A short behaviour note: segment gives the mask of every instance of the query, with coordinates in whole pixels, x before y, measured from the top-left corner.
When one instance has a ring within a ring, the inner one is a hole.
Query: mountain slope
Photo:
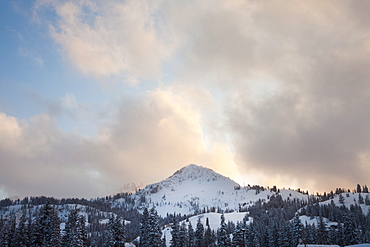
[[[164,216],[168,213],[195,214],[205,211],[217,211],[218,208],[225,210],[238,211],[241,207],[245,207],[251,205],[257,201],[268,201],[270,197],[275,194],[281,194],[283,199],[290,198],[296,198],[306,200],[307,196],[295,191],[287,191],[273,192],[269,190],[264,190],[258,191],[249,187],[241,187],[238,183],[207,168],[191,164],[179,170],[168,178],[160,182],[146,186],[144,189],[132,195],[132,199],[136,207],[147,206],[145,207],[156,206],[159,214]]]

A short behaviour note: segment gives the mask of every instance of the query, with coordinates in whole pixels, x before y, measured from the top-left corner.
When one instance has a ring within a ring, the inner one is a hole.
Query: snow
[[[125,247],[136,247],[134,244],[130,243],[125,243]]]
[[[190,221],[194,229],[196,228],[196,223],[197,225],[198,218],[200,218],[203,225],[205,226],[207,217],[209,220],[210,228],[213,230],[217,230],[220,226],[221,218],[221,214],[219,213],[207,213],[195,216],[189,218],[189,223]],[[225,218],[225,222],[231,221],[232,222],[237,223],[238,221],[242,221],[246,214],[245,212],[241,213],[234,212],[232,213],[226,213],[224,214]]]
[[[190,217],[189,220],[195,232],[198,220],[200,217],[201,222],[204,226],[205,230],[206,228],[206,219],[208,218],[211,230],[213,230],[218,231],[216,230],[220,227],[221,219],[221,214],[219,213],[204,213],[206,214],[202,214],[195,216]],[[230,221],[236,224],[239,220],[240,223],[246,215],[245,211],[244,213],[233,212],[231,213],[226,213],[224,214],[226,223]],[[170,241],[172,238],[171,232],[171,228],[172,227],[168,226],[163,229],[162,234],[166,236],[167,246],[169,246]],[[185,222],[186,226],[190,225],[187,221],[182,221],[178,224],[180,225],[184,222]],[[252,218],[249,217],[247,224],[251,222],[252,222]]]
[[[221,208],[224,210],[239,211],[240,205],[244,207],[251,206],[257,201],[267,202],[272,195],[280,194],[284,200],[288,198],[293,200],[295,198],[302,200],[307,200],[308,196],[298,192],[289,190],[281,190],[279,194],[268,190],[260,191],[258,194],[256,190],[247,187],[243,187],[232,180],[215,172],[210,169],[195,165],[189,165],[176,172],[168,178],[160,182],[147,186],[142,190],[131,196],[136,201],[136,207],[140,208],[141,198],[145,195],[146,201],[144,206],[149,207],[155,205],[159,215],[164,216],[168,213],[186,214],[185,215],[198,213],[204,209],[214,209]],[[124,199],[119,199],[116,203],[122,203]]]
[[[360,204],[358,204],[358,202],[359,194],[363,197],[364,201],[367,195],[370,196],[370,193],[359,193],[354,193],[350,192],[348,193],[342,193],[341,195],[343,196],[344,200],[344,201],[343,205],[350,209],[350,206],[356,204],[360,206],[362,210],[365,215],[369,212],[370,208],[370,205]],[[323,202],[320,202],[320,204],[326,205],[331,203],[332,200],[336,206],[340,206],[342,205],[339,201],[339,195],[334,195],[334,198]]]
[[[304,225],[308,224],[317,226],[318,225],[319,217],[317,216],[312,217],[312,218],[308,216],[304,215],[299,217],[303,225]],[[323,217],[323,222],[327,224],[327,226],[339,225],[338,224],[337,222],[332,222],[327,219],[328,218]]]

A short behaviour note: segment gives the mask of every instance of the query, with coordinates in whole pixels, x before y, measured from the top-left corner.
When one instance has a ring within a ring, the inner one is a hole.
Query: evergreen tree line
[[[23,213],[17,221],[15,215],[9,219],[0,219],[0,246],[5,247],[77,247],[98,246],[123,247],[125,243],[125,226],[124,221],[121,217],[116,217],[112,214],[107,224],[98,231],[93,231],[87,227],[92,224],[86,224],[85,216],[79,213],[79,209],[74,209],[70,210],[67,221],[63,230],[61,232],[61,221],[55,208],[49,203],[47,203],[41,208],[38,216],[34,217],[30,214]]]
[[[311,215],[312,218],[316,218],[318,224],[302,224],[298,213],[294,217],[292,221],[285,218],[290,214],[284,211],[284,207],[280,208],[270,208],[266,210],[261,209],[258,214],[252,215],[253,221],[249,222],[247,215],[243,221],[235,224],[231,222],[226,223],[223,214],[221,217],[221,223],[219,228],[216,232],[210,229],[208,219],[206,221],[206,226],[204,227],[199,217],[195,231],[190,222],[183,221],[181,224],[175,221],[171,226],[171,230],[172,238],[170,242],[170,247],[194,247],[218,246],[227,247],[242,246],[257,247],[261,246],[272,247],[285,247],[296,246],[300,243],[347,246],[348,245],[370,242],[370,212],[365,216],[362,212],[360,207],[355,205],[348,209],[343,206],[339,207],[315,204],[310,206],[319,210],[311,212],[319,214],[315,216]],[[328,225],[324,219],[323,213],[329,208],[337,214],[337,218],[331,218],[337,220],[338,224]]]
[[[52,197],[41,196],[37,197],[26,197],[22,199],[13,200],[6,198],[0,201],[0,208],[3,208],[16,205],[22,205],[28,208],[34,206],[43,205],[47,203],[54,205],[76,204],[83,205],[91,207],[105,211],[112,209],[112,201],[123,198],[124,200],[124,205],[131,206],[135,203],[131,197],[132,193],[119,193],[113,196],[109,196],[98,198],[88,200],[83,198],[65,198],[59,199]],[[118,205],[121,206],[123,205]]]
[[[243,221],[235,223],[225,221],[223,214],[219,229],[212,231],[207,218],[204,226],[200,219],[194,227],[188,220],[189,215],[169,214],[163,218],[159,217],[154,207],[149,210],[145,207],[141,213],[133,206],[129,194],[119,194],[115,196],[93,199],[89,201],[84,199],[55,199],[48,201],[48,197],[33,197],[14,201],[7,199],[1,201],[1,211],[11,210],[6,205],[15,205],[22,210],[23,214],[19,215],[15,212],[8,212],[8,219],[0,218],[0,246],[124,246],[124,242],[134,242],[138,246],[165,246],[166,240],[162,238],[161,230],[165,226],[171,226],[172,239],[168,242],[173,246],[245,246],[294,246],[299,242],[314,244],[336,244],[342,246],[359,243],[370,242],[370,213],[364,214],[362,208],[366,205],[370,205],[370,200],[367,187],[358,185],[354,191],[340,189],[318,196],[308,196],[308,200],[289,199],[285,200],[278,194],[270,196],[268,202],[259,199],[253,206],[240,205],[239,212],[246,211],[247,215]],[[318,224],[302,224],[297,215],[306,215],[312,219],[317,219]],[[347,209],[346,205],[350,193],[359,193],[353,204]],[[332,199],[338,193],[341,206],[337,206],[334,202],[324,204],[319,202]],[[79,205],[92,205],[84,208],[85,212],[79,212],[71,203],[82,203]],[[199,212],[223,212],[221,208],[204,208]],[[57,214],[62,208],[69,212],[67,220]],[[338,225],[327,225],[325,218],[332,222],[338,222]],[[131,223],[125,226],[123,218],[128,219]],[[102,224],[101,219],[110,219],[106,224]],[[60,223],[65,225],[64,230],[60,231]],[[116,198],[121,199],[119,204],[115,203]],[[250,216],[254,220],[249,222]],[[258,188],[263,191],[264,187]]]

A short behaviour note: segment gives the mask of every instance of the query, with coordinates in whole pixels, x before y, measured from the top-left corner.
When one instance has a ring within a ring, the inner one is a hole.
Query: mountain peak
[[[193,181],[195,180],[201,183],[202,182],[207,182],[219,180],[232,180],[222,175],[217,173],[211,169],[193,164],[184,167],[177,171],[171,176],[164,181],[169,180],[180,184],[185,181]]]
[[[157,183],[146,186],[144,189],[132,195],[132,199],[135,203],[136,207],[156,205],[159,214],[164,216],[169,212],[174,212],[182,214],[194,214],[205,208],[212,209],[223,209],[238,210],[242,207],[247,207],[258,201],[264,202],[269,200],[270,196],[276,194],[276,192],[269,190],[258,191],[249,187],[242,187],[231,179],[217,173],[211,169],[193,164],[191,164],[180,169],[168,178]],[[293,191],[281,191],[280,194],[284,197],[304,198],[307,196]]]

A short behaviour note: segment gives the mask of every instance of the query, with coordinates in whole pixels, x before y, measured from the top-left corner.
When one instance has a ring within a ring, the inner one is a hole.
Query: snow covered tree
[[[291,230],[289,225],[288,224],[284,222],[280,222],[280,225],[278,229],[278,242],[279,246],[286,247],[292,246],[291,245],[290,239],[291,241],[290,234],[290,230]]]
[[[352,245],[357,243],[356,238],[357,240],[357,235],[356,237],[357,232],[356,225],[355,227],[354,217],[352,213],[345,213],[343,217],[344,222],[343,223],[343,229],[344,241],[346,245]]]
[[[326,223],[324,221],[322,216],[319,216],[318,224],[317,229],[317,240],[319,244],[326,244],[327,242],[328,236],[328,232]]]
[[[201,221],[200,217],[199,216],[197,223],[197,225],[195,233],[195,246],[198,247],[203,247],[204,245],[204,227]]]
[[[114,215],[112,215],[109,220],[108,222],[106,232],[107,230],[106,239],[106,246],[117,247],[124,247],[125,245],[125,234],[124,229],[125,227],[124,220],[119,217],[114,217]]]
[[[229,235],[227,232],[227,226],[225,222],[225,218],[223,213],[221,216],[221,220],[220,227],[218,231],[218,237],[217,246],[222,247],[227,247],[231,246],[231,240]]]
[[[305,231],[306,233],[306,241],[308,244],[312,244],[317,242],[316,228],[315,225],[308,224],[306,223]]]
[[[187,228],[185,222],[183,222],[179,227],[179,245],[177,246],[182,247],[186,247],[187,241]]]
[[[12,242],[13,234],[15,230],[15,219],[16,218],[12,217],[4,223],[0,233],[0,246],[4,247],[8,247],[12,246]]]
[[[277,239],[278,233],[276,225],[274,221],[272,219],[267,230],[268,244],[269,247],[273,247],[277,246]]]
[[[43,244],[44,238],[43,234],[42,227],[38,219],[37,219],[33,221],[30,227],[30,240],[31,246],[42,246]]]
[[[87,237],[85,225],[85,220],[83,216],[79,216],[79,211],[78,209],[74,209],[72,210],[71,210],[68,216],[68,220],[65,226],[64,233],[64,235],[62,239],[63,245],[69,247],[82,247],[87,246]]]
[[[12,246],[19,247],[24,247],[29,246],[29,234],[27,222],[25,214],[23,214],[19,220],[19,222],[14,234],[12,242],[13,243]]]
[[[172,237],[170,241],[170,245],[171,247],[175,247],[180,246],[180,241],[179,224],[178,222],[175,217],[174,222],[171,227],[171,233]]]
[[[48,201],[41,209],[39,218],[38,216],[35,221],[33,225],[32,237],[31,241],[34,246],[56,247],[60,246],[60,242],[61,238],[60,233],[60,221],[58,215],[56,211]]]
[[[363,187],[363,193],[369,193],[368,187],[365,185]]]
[[[302,230],[303,226],[300,219],[298,214],[297,213],[293,221],[293,231],[292,242],[294,246],[298,245],[299,241],[302,237]]]
[[[159,220],[158,215],[156,210],[154,206],[150,211],[149,213],[148,224],[149,228],[148,237],[149,245],[152,247],[160,247],[162,246],[162,242],[161,238],[162,234],[161,229],[160,231]]]
[[[232,244],[233,247],[243,247],[245,246],[244,239],[244,233],[240,222],[238,222],[235,228],[233,233]]]
[[[212,238],[212,231],[209,224],[209,219],[207,216],[206,221],[206,227],[204,235],[204,242],[205,246],[212,246],[210,245],[214,242]]]
[[[149,236],[149,228],[150,230],[149,223],[149,212],[147,208],[144,208],[141,222],[140,231],[140,247],[150,247]]]
[[[358,203],[360,204],[364,204],[364,199],[361,194],[360,192],[358,198]]]
[[[370,205],[370,200],[369,195],[366,195],[365,198],[365,205]]]
[[[339,194],[339,203],[343,205],[344,205],[344,198],[342,194]]]
[[[188,247],[192,247],[195,246],[195,236],[193,228],[191,224],[191,222],[189,222],[188,227],[188,231],[187,242],[186,246]]]

